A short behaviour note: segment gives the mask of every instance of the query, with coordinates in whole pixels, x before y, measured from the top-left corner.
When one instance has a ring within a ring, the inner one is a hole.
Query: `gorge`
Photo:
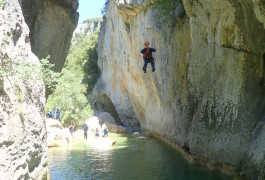
[[[117,119],[129,121],[133,127],[140,125],[141,129],[176,146],[180,149],[185,148],[189,154],[219,163],[237,167],[241,175],[249,179],[264,179],[265,133],[264,123],[265,119],[265,3],[261,0],[222,0],[218,1],[202,0],[184,0],[176,5],[175,9],[167,14],[171,17],[160,18],[158,9],[153,7],[154,0],[111,0],[107,3],[104,21],[100,30],[98,50],[98,66],[101,72],[100,76],[90,98],[102,98],[111,105]],[[45,95],[44,83],[40,80],[31,79],[18,84],[17,79],[23,71],[13,70],[13,65],[22,62],[39,64],[39,59],[51,55],[51,62],[55,64],[54,70],[61,71],[71,44],[72,34],[77,25],[78,17],[78,0],[9,0],[0,2],[0,42],[1,46],[0,57],[0,157],[5,157],[0,162],[0,175],[5,179],[12,177],[16,179],[44,179],[49,178],[47,156],[46,132],[44,117]],[[154,54],[156,65],[156,71],[152,73],[149,63],[146,75],[142,70],[143,62],[140,52],[146,39],[150,41],[150,45],[158,50]],[[12,69],[12,74],[5,72]]]

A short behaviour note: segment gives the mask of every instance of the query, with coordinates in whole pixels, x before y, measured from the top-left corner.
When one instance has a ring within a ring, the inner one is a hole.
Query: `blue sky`
[[[79,0],[79,6],[78,10],[79,14],[79,24],[83,22],[85,20],[89,18],[101,17],[101,9],[102,9],[104,5],[106,0]]]

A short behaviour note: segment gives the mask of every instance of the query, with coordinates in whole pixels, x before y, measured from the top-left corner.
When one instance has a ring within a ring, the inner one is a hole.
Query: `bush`
[[[0,7],[3,7],[5,5],[6,1],[7,0],[0,0]]]
[[[55,65],[50,63],[49,62],[49,57],[46,58],[39,61],[42,62],[39,64],[27,61],[20,61],[12,65],[8,65],[3,63],[1,63],[0,70],[0,78],[12,76],[15,80],[17,84],[27,84],[33,81],[42,80],[43,80],[46,86],[52,89],[54,88],[60,75],[60,73],[54,72],[51,68]]]
[[[174,16],[174,12],[176,8],[179,4],[182,4],[182,0],[155,0],[152,6],[157,10],[157,14],[156,14],[158,19],[159,19],[164,23],[171,24],[175,24],[176,20],[176,17]]]

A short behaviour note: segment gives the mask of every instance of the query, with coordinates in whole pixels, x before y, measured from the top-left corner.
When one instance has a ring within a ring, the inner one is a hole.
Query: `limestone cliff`
[[[47,149],[45,124],[43,115],[45,100],[44,95],[45,91],[43,82],[40,80],[33,80],[34,77],[26,78],[25,71],[25,63],[39,65],[39,60],[31,51],[31,47],[29,41],[29,30],[24,20],[20,6],[17,0],[10,0],[5,2],[4,6],[0,7],[0,57],[0,158],[0,175],[1,179],[46,179],[48,174]],[[25,81],[21,82],[22,77]],[[36,76],[36,74],[31,75]]]
[[[0,158],[0,179],[49,179],[48,170],[46,133],[44,116],[45,94],[44,84],[40,75],[40,65],[38,57],[41,58],[51,55],[52,62],[56,64],[56,70],[60,70],[65,60],[70,44],[72,34],[76,26],[78,15],[76,11],[78,5],[77,0],[67,0],[63,1],[55,0],[36,0],[32,1],[28,0],[2,0],[0,3],[0,66]]]
[[[38,58],[46,58],[49,54],[51,58],[50,60],[54,65],[56,71],[61,71],[67,56],[70,47],[72,35],[77,25],[79,14],[76,12],[78,7],[78,0],[21,0],[20,3],[21,4],[26,23],[27,23],[30,30],[30,40],[32,48],[32,52],[36,54]]]
[[[250,173],[263,176],[260,164],[265,163],[259,158],[265,155],[263,150],[265,145],[263,141],[264,131],[262,118],[265,114],[265,87],[264,83],[265,71],[265,4],[259,0],[249,0],[245,1],[235,0],[222,0],[218,1],[202,0],[197,1],[183,0],[183,5],[179,4],[174,13],[177,24],[169,26],[158,19],[156,10],[151,7],[152,1],[110,0],[106,12],[106,19],[101,30],[99,45],[99,60],[98,64],[102,73],[94,92],[108,96],[111,100],[121,118],[133,121],[138,120],[142,128],[152,133],[166,138],[182,147],[187,146],[190,153],[203,157],[240,167],[252,167],[254,171],[244,171],[245,175]],[[146,75],[142,71],[143,62],[140,53],[145,40],[149,40],[151,46],[157,49],[155,54],[156,70],[153,74],[149,63]],[[248,154],[251,161],[245,161]],[[183,18],[183,7],[186,13]],[[254,144],[259,150],[253,148]]]

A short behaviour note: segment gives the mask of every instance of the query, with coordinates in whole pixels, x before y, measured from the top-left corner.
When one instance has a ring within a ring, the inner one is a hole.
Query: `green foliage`
[[[19,106],[18,109],[20,118],[21,116],[22,118],[24,114],[24,110],[23,107]]]
[[[11,71],[9,67],[5,65],[1,65],[0,70],[0,78],[6,77],[10,75],[11,73]]]
[[[50,109],[54,109],[58,106],[60,107],[62,114],[62,120],[63,124],[69,124],[73,122],[77,123],[78,124],[82,124],[85,120],[87,118],[92,114],[91,108],[88,106],[88,102],[86,97],[84,94],[85,90],[85,86],[84,85],[80,83],[80,78],[78,75],[72,74],[71,75],[71,71],[66,70],[62,76],[60,77],[59,82],[55,90],[52,95],[49,96],[47,102],[46,106],[46,110]],[[82,113],[79,112],[81,111]]]
[[[0,7],[3,7],[5,5],[6,1],[7,0],[0,0]]]
[[[60,73],[56,72],[55,73],[52,69],[53,66],[54,68],[54,64],[49,63],[49,60],[47,59],[51,58],[49,56],[46,58],[41,60],[41,70],[44,82],[46,86],[47,87],[52,91],[53,91],[57,83],[59,76],[60,78]]]
[[[32,81],[43,80],[44,80],[45,85],[50,88],[54,88],[60,75],[60,73],[55,72],[51,69],[54,65],[49,63],[48,59],[50,58],[48,56],[46,59],[42,59],[40,64],[28,61],[20,61],[12,65],[8,64],[1,63],[0,72],[0,78],[11,76],[14,78],[17,84],[22,84],[20,83],[26,84]]]
[[[17,94],[16,92],[17,99],[19,103],[22,103],[23,99],[23,94],[21,89],[18,85],[17,90]]]
[[[79,36],[71,47],[64,67],[62,73],[55,90],[48,98],[46,106],[46,111],[50,109],[54,109],[59,106],[62,112],[62,123],[67,125],[68,124],[76,123],[77,125],[81,125],[85,120],[93,114],[91,108],[85,95],[88,91],[92,90],[99,76],[99,71],[97,65],[97,60],[98,56],[96,51],[97,47],[99,29],[88,37],[84,35]]]
[[[182,4],[182,0],[155,0],[152,6],[157,10],[157,18],[161,20],[163,23],[174,24],[176,20],[176,18],[173,13],[178,5],[181,4]]]
[[[84,73],[83,79],[83,83],[87,85],[87,93],[91,92],[95,85],[100,75],[100,72],[97,65],[98,56],[97,52],[98,42],[98,38],[99,30],[91,34],[89,41],[88,48],[86,52],[86,59],[83,64],[83,70],[85,74]]]
[[[40,68],[39,64],[34,63],[26,61],[21,61],[13,65],[14,68],[13,69],[12,75],[13,73],[17,83],[22,82],[27,84],[28,83],[31,81],[33,81],[40,80],[41,74]]]
[[[83,21],[83,23],[87,23],[88,25],[88,26],[92,23],[97,23],[102,21],[102,18],[98,17],[97,18],[93,18],[89,19]]]

